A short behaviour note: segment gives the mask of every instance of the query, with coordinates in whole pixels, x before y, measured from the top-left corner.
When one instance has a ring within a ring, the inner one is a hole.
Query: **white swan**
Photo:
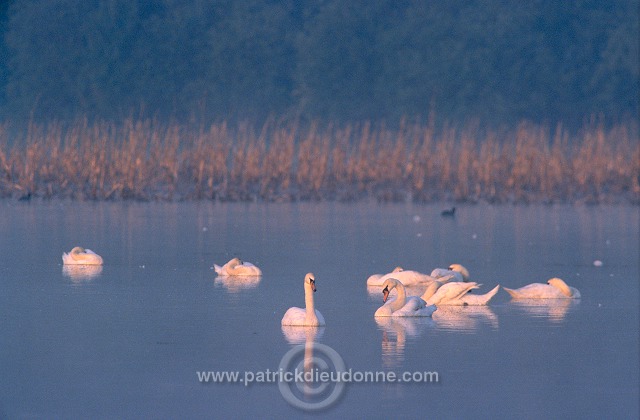
[[[465,305],[472,306],[482,306],[487,305],[490,301],[498,292],[500,288],[500,285],[496,285],[493,289],[488,292],[484,294],[466,293],[461,299]]]
[[[305,309],[297,307],[292,307],[288,309],[282,319],[281,324],[283,326],[325,326],[325,321],[322,315],[314,306],[314,299],[313,295],[316,291],[315,282],[315,276],[311,273],[307,273],[304,280],[305,302]]]
[[[63,253],[62,258],[63,264],[68,265],[102,265],[103,261],[102,257],[97,254],[89,249],[85,249],[81,247],[77,246],[72,249],[69,253]]]
[[[475,282],[450,282],[443,285],[436,281],[429,285],[421,297],[427,304],[434,304],[438,306],[444,305],[455,306],[479,306],[486,305],[497,293],[500,286],[498,285],[486,294],[478,295],[469,293],[471,290],[479,288],[480,285]]]
[[[386,274],[373,274],[367,278],[367,286],[379,286],[384,282],[379,280]],[[392,273],[396,273],[404,270],[403,269],[402,267],[398,266],[392,272]]]
[[[470,276],[468,271],[465,267],[460,264],[451,264],[448,269],[436,268],[431,272],[430,276],[442,283],[451,282],[465,282],[469,281]]]
[[[407,298],[404,286],[398,279],[390,278],[384,281],[383,298],[384,304],[375,312],[374,317],[385,316],[404,317],[413,316],[431,316],[436,309],[436,305],[426,305],[424,301],[416,296],[412,296]],[[390,300],[387,299],[392,289],[397,289],[397,298]]]
[[[400,281],[404,286],[425,285],[429,284],[435,280],[434,278],[426,274],[411,270],[402,270],[400,267],[399,271],[396,271],[389,273],[377,278],[371,275],[367,281],[367,286],[383,286],[385,281],[392,278]]]
[[[222,267],[214,264],[214,268],[217,274],[221,276],[258,276],[262,275],[261,270],[256,266],[251,263],[242,261],[238,258],[233,258]]]
[[[511,289],[504,287],[502,288],[506,291],[515,299],[578,299],[581,297],[580,293],[576,288],[568,286],[561,278],[552,278],[547,281],[547,284],[537,283],[530,284],[517,289]]]

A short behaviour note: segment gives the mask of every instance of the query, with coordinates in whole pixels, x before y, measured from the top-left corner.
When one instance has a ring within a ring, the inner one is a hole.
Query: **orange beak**
[[[384,288],[382,294],[383,292],[383,303],[385,303],[387,301],[389,294],[388,286]]]

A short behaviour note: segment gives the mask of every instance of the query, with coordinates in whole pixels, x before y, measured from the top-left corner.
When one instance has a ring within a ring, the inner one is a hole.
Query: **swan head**
[[[571,296],[572,294],[571,290],[569,287],[562,279],[554,277],[555,278],[548,279],[547,284],[551,285],[559,289],[563,294],[567,296]]]
[[[313,292],[316,292],[317,290],[315,284],[315,277],[313,273],[307,273],[305,277],[305,285],[307,285],[308,284]]]
[[[404,271],[404,269],[402,267],[398,266],[391,272],[395,273]]]
[[[385,303],[386,302],[391,291],[394,288],[400,283],[397,279],[389,278],[383,283],[383,303]]]
[[[70,253],[73,254],[85,253],[85,249],[79,246],[77,246],[73,248]]]
[[[237,266],[238,265],[242,265],[242,261],[238,258],[236,257],[232,259],[227,263],[228,266],[233,267]]]
[[[460,264],[452,264],[449,266],[449,270],[458,272],[462,275],[464,283],[465,282],[469,281],[470,276],[468,271],[465,267]]]

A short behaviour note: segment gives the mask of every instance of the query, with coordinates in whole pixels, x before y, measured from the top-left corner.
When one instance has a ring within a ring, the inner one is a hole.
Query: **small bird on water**
[[[455,206],[449,209],[446,209],[441,212],[441,216],[448,217],[456,216],[455,215],[455,210],[456,210]]]

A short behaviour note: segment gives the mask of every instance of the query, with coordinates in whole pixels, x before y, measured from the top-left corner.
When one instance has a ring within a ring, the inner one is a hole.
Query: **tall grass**
[[[640,140],[636,123],[622,124],[608,128],[595,124],[588,125],[576,134],[571,134],[561,126],[552,129],[527,123],[510,130],[492,131],[473,126],[436,128],[431,124],[401,124],[399,128],[391,129],[366,123],[337,127],[268,121],[259,128],[243,122],[231,127],[224,122],[195,130],[179,124],[160,124],[152,120],[127,121],[121,124],[80,121],[70,125],[55,123],[44,125],[32,124],[17,135],[11,134],[7,124],[0,125],[0,197],[68,198],[82,200],[220,200],[241,201],[350,200],[410,201],[427,202],[439,200],[478,202],[622,202],[640,204]]]

